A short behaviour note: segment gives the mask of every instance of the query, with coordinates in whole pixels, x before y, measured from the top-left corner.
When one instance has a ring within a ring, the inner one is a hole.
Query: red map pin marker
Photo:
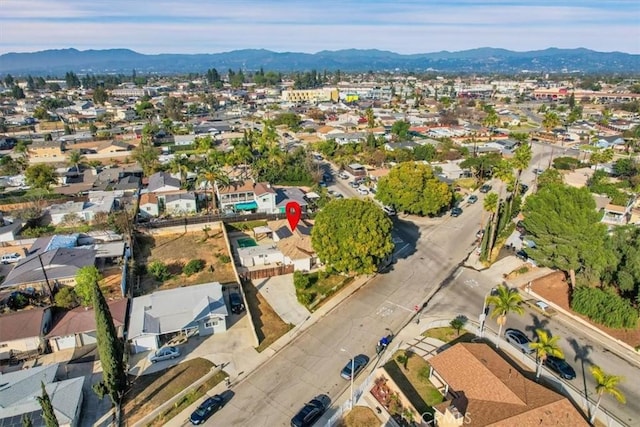
[[[291,230],[294,231],[301,217],[301,208],[299,204],[295,201],[287,202],[286,209],[286,216],[290,226]]]

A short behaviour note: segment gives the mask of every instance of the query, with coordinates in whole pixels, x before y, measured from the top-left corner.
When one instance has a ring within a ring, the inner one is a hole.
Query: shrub
[[[77,297],[73,288],[68,287],[64,287],[58,291],[54,298],[56,306],[66,309],[70,309],[75,307],[78,305],[77,301]]]
[[[190,261],[183,267],[182,271],[186,276],[190,276],[204,269],[205,264],[205,260],[195,259]]]
[[[310,283],[310,281],[308,275],[306,275],[299,271],[295,271],[293,275],[294,285],[294,287],[298,290],[303,290],[308,288]]]
[[[309,292],[305,292],[298,289],[296,291],[296,295],[297,299],[301,304],[305,306],[309,306],[313,301],[315,298],[315,293]]]
[[[218,256],[219,261],[224,264],[227,264],[231,262],[231,258],[227,255],[226,254],[222,254]]]
[[[148,272],[158,281],[162,282],[170,278],[170,273],[168,268],[165,264],[160,261],[152,261],[148,266]]]
[[[553,160],[553,164],[556,169],[563,170],[574,170],[580,165],[580,161],[578,159],[571,157],[558,157]]]
[[[582,286],[575,289],[572,296],[571,307],[577,312],[586,316],[592,320],[605,326],[613,328],[636,328],[638,321],[638,311],[626,301],[612,291]]]

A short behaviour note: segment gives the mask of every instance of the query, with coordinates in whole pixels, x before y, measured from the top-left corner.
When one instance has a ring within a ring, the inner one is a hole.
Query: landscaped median
[[[132,385],[126,394],[123,409],[123,416],[129,425],[161,426],[184,410],[199,399],[228,376],[225,372],[206,359],[199,358],[189,360],[165,370],[131,379]]]

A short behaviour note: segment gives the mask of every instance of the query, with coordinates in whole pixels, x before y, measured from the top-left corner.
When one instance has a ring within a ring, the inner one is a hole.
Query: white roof
[[[227,309],[222,292],[222,287],[218,281],[206,284],[183,287],[161,291],[157,291],[150,294],[138,297],[132,299],[129,332],[129,339],[133,339],[139,336],[149,334],[162,334],[180,331],[187,328],[195,327],[197,320],[213,316],[223,317],[228,315]]]

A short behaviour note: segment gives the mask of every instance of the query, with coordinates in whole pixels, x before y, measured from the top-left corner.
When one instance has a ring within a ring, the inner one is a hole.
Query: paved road
[[[319,393],[327,393],[334,399],[350,386],[338,373],[348,360],[350,354],[364,353],[373,358],[376,342],[390,330],[397,332],[414,315],[414,307],[421,304],[459,264],[473,248],[482,202],[465,208],[464,214],[457,218],[422,219],[418,225],[397,218],[394,235],[404,242],[398,244],[402,249],[397,262],[388,273],[379,275],[310,328],[246,379],[234,388],[235,396],[223,410],[209,421],[208,425],[215,425],[217,420],[224,419],[227,426],[275,426],[288,425],[290,419],[307,400]]]
[[[574,367],[577,377],[567,383],[581,391],[586,391],[593,399],[595,384],[587,368],[592,364],[600,365],[607,373],[625,376],[626,381],[621,384],[620,388],[627,397],[627,405],[620,405],[610,396],[603,398],[602,406],[630,425],[640,426],[640,389],[637,385],[635,378],[640,378],[640,367],[629,362],[601,343],[598,336],[592,332],[569,321],[560,314],[550,319],[528,308],[523,316],[509,315],[505,328],[516,328],[524,332],[532,339],[535,335],[535,329],[542,328],[554,335],[561,336],[560,345],[564,352],[566,360]],[[490,276],[486,273],[464,268],[453,282],[435,296],[427,308],[429,316],[462,314],[476,321],[482,310],[483,298],[497,282],[497,278]],[[486,326],[497,332],[498,327],[494,320],[488,320]],[[503,341],[502,345],[511,345]]]

